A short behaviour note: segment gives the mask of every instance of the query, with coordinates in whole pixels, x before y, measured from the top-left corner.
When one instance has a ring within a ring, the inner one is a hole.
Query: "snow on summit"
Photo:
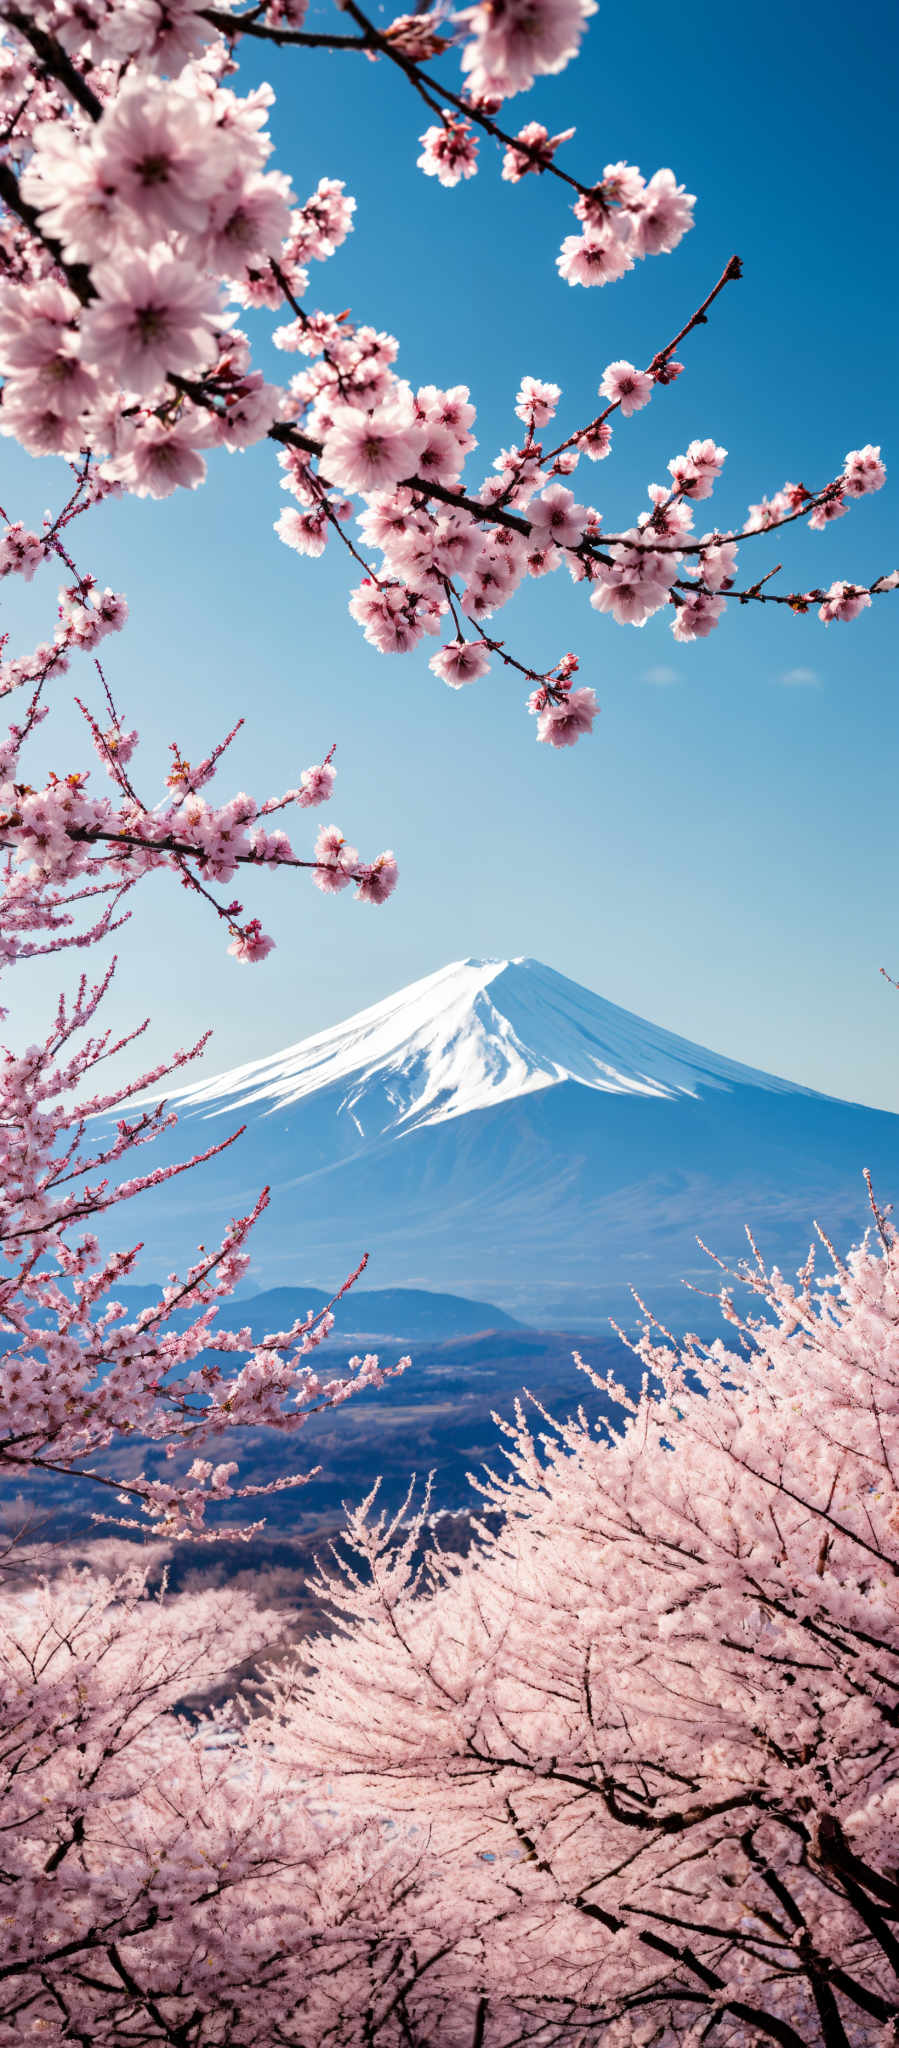
[[[214,1114],[252,1105],[269,1114],[325,1090],[339,1092],[338,1112],[350,1118],[363,1138],[431,1126],[571,1081],[603,1093],[667,1100],[744,1085],[776,1092],[807,1092],[699,1047],[612,1004],[533,959],[466,959],[449,965],[329,1029],[277,1053],[198,1083],[175,1097],[182,1107]]]

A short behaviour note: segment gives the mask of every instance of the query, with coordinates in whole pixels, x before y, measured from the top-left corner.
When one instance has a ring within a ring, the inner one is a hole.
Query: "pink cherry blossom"
[[[243,964],[256,963],[267,957],[274,945],[274,941],[262,931],[258,920],[253,919],[234,939],[228,947],[227,952]]]
[[[557,748],[571,747],[583,736],[590,733],[599,711],[594,690],[582,687],[568,692],[558,702],[547,702],[538,715],[537,728],[537,740]]]
[[[633,258],[626,245],[614,231],[604,234],[592,231],[582,236],[572,235],[564,238],[557,266],[561,276],[571,285],[603,285],[621,278],[633,267]]]
[[[26,378],[9,380],[4,387],[3,405],[0,411],[0,433],[15,440],[32,456],[56,454],[72,459],[79,455],[83,442],[80,418],[68,409],[64,393],[49,399],[43,395],[40,384]]]
[[[682,643],[705,637],[713,630],[725,608],[725,599],[720,596],[711,596],[702,590],[685,597],[677,607],[671,625],[671,630],[675,639]]]
[[[831,492],[815,507],[807,523],[812,530],[819,531],[843,516],[846,510],[845,490]],[[849,496],[854,495],[850,490]]]
[[[749,532],[767,530],[778,524],[789,515],[792,508],[786,492],[777,492],[770,500],[764,495],[758,503],[750,505],[746,522],[746,528]],[[679,459],[686,463],[686,458]]]
[[[225,276],[240,276],[247,264],[257,264],[267,256],[277,256],[290,230],[292,197],[289,182],[281,173],[258,173],[245,178],[237,171],[225,188],[214,193],[209,214],[209,258],[216,270]]]
[[[313,878],[316,885],[323,893],[337,893],[350,885],[354,878],[354,872],[360,863],[357,849],[348,844],[337,826],[323,826],[316,837],[314,852],[317,865]]]
[[[470,392],[467,384],[445,389],[431,385],[420,387],[415,395],[416,418],[448,428],[457,440],[461,453],[466,454],[477,445],[470,431],[476,416],[476,409],[470,402]]]
[[[573,493],[559,483],[550,486],[530,503],[528,512],[531,528],[531,541],[539,548],[553,541],[558,547],[575,546],[582,540],[587,517],[586,508],[576,503]]]
[[[58,611],[60,620],[56,638],[64,644],[76,646],[86,651],[93,650],[109,633],[122,630],[128,618],[128,606],[125,598],[108,588],[100,593],[90,580],[86,579],[74,587],[60,592]]]
[[[484,641],[456,640],[439,650],[429,661],[430,670],[455,690],[476,680],[489,671],[489,652]]]
[[[613,434],[611,425],[606,419],[593,423],[577,435],[577,446],[592,461],[604,460],[611,453]]]
[[[418,596],[411,596],[400,583],[378,584],[367,578],[350,597],[349,604],[351,614],[363,628],[365,639],[383,653],[406,652],[415,645],[425,629],[425,619]]]
[[[208,40],[208,29],[198,0],[128,0],[128,4],[113,11],[108,26],[112,47],[117,55],[138,56],[151,66],[163,72],[177,72],[190,59],[201,51]]]
[[[686,574],[699,578],[709,590],[718,591],[732,583],[735,578],[738,549],[734,542],[716,542],[714,536],[705,535],[702,542],[703,552],[699,559],[686,565]]]
[[[333,791],[337,771],[329,761],[302,770],[297,801],[301,807],[316,806],[329,799]]]
[[[7,1255],[0,1305],[7,1328],[0,1388],[0,1437],[19,1472],[46,1464],[90,1485],[115,1484],[121,1504],[173,1533],[201,1528],[208,1505],[246,1491],[233,1485],[238,1466],[192,1456],[188,1471],[163,1482],[141,1470],[142,1445],[164,1442],[172,1455],[249,1422],[296,1429],[309,1406],[332,1406],[383,1376],[375,1358],[357,1361],[348,1378],[321,1380],[302,1361],[333,1325],[330,1308],[267,1338],[248,1364],[230,1373],[224,1362],[253,1348],[248,1330],[210,1331],[216,1304],[247,1271],[244,1244],[267,1201],[267,1192],[135,1321],[114,1298],[115,1282],[130,1275],[139,1246],[120,1254],[102,1249],[91,1222],[228,1147],[229,1134],[188,1160],[122,1176],[122,1162],[173,1125],[155,1084],[187,1064],[207,1043],[97,1093],[96,1070],[130,1042],[93,1029],[113,972],[108,968],[94,988],[82,977],[72,1001],[60,998],[44,1042],[0,1059],[0,1238]],[[36,696],[0,751],[0,802],[7,859],[2,894],[2,969],[39,952],[103,943],[119,925],[118,904],[147,874],[166,870],[195,891],[227,927],[232,957],[247,964],[262,961],[274,945],[258,917],[214,895],[215,882],[264,864],[313,868],[326,890],[355,884],[361,901],[383,904],[397,882],[393,853],[363,864],[334,827],[321,834],[314,861],[296,855],[284,830],[266,830],[260,819],[324,802],[334,786],[331,756],[301,774],[299,786],[260,804],[242,792],[219,804],[205,794],[238,729],[191,764],[176,747],[161,802],[141,800],[138,736],[118,712],[104,671],[98,668],[102,721],[80,697],[75,699],[106,777],[106,793],[96,795],[84,771],[26,779],[22,754],[50,709]],[[55,637],[18,664],[5,663],[5,689],[41,687],[127,622],[125,598],[79,571],[71,555],[70,524],[102,491],[85,465],[57,519],[48,514],[42,538],[13,521],[0,536],[0,568],[29,576],[38,560],[62,558],[69,579],[60,592]],[[122,1437],[133,1454],[112,1480],[104,1471],[105,1453]],[[170,1328],[174,1307],[188,1314]]]
[[[693,519],[692,505],[688,500],[675,496],[670,488],[651,483],[648,487],[648,494],[653,503],[653,513],[639,515],[638,526],[647,538],[678,540],[687,538],[692,535]]]
[[[833,621],[850,622],[871,605],[871,598],[867,591],[856,585],[838,580],[832,584],[817,614],[826,626]]]
[[[415,472],[422,435],[413,419],[397,406],[386,406],[365,414],[347,406],[337,406],[323,443],[322,466],[330,481],[349,491],[382,490]]]
[[[412,2040],[602,2041],[606,2048],[729,2037],[736,2048],[765,2039],[798,2048],[839,2032],[852,2048],[883,2038],[882,2014],[896,1999],[884,1917],[895,1839],[897,1744],[887,1674],[896,1674],[896,1633],[889,1595],[899,1559],[892,1451],[897,1409],[895,1230],[877,1209],[877,1236],[818,1278],[811,1260],[792,1282],[757,1259],[724,1280],[721,1303],[732,1341],[677,1340],[647,1318],[623,1372],[600,1371],[585,1358],[584,1411],[559,1419],[524,1401],[505,1425],[503,1463],[479,1481],[477,1541],[453,1564],[429,1532],[429,1498],[391,1524],[373,1499],[353,1513],[324,1597],[340,1624],[320,1633],[301,1679],[294,1667],[276,1681],[268,1740],[284,1745],[332,1811],[391,1812],[392,1838],[435,1853],[437,1879],[418,1875],[414,1999],[428,1958],[435,1996],[451,1925],[461,1930],[438,2013],[409,2007]]]
[[[530,122],[519,131],[514,141],[526,146],[518,149],[513,145],[506,149],[503,158],[501,175],[504,181],[517,182],[530,173],[540,173],[552,160],[558,148],[574,136],[575,131],[573,127],[551,137],[543,125],[537,122]]]
[[[420,136],[424,151],[416,161],[427,176],[435,176],[443,186],[452,187],[477,173],[477,138],[468,122],[453,117],[449,109],[444,109],[441,125],[432,125]]]
[[[626,209],[639,207],[646,190],[646,183],[639,169],[625,161],[619,161],[614,164],[607,164],[604,169],[601,182],[601,189],[604,200]]]
[[[225,406],[221,414],[210,415],[216,438],[227,449],[234,451],[253,445],[266,437],[282,409],[283,395],[278,387],[265,382],[260,373],[254,372],[246,378],[239,380],[227,393]]]
[[[607,365],[599,387],[599,394],[618,406],[625,418],[646,406],[652,394],[653,378],[648,373],[640,371],[632,364],[622,359]]]
[[[677,557],[671,550],[653,550],[650,546],[615,545],[612,550],[614,566],[598,565],[595,586],[588,601],[597,611],[610,614],[620,624],[642,627],[651,616],[668,602],[669,593],[677,574]]]
[[[880,447],[868,444],[864,448],[850,451],[846,456],[843,471],[843,495],[854,497],[881,489],[886,481],[886,468],[881,459]]]
[[[530,377],[524,377],[518,390],[514,409],[517,417],[530,429],[541,429],[553,418],[562,394],[560,386]]]
[[[102,180],[152,233],[203,231],[208,217],[208,203],[217,189],[230,154],[213,123],[208,103],[176,94],[158,79],[125,84],[103,113],[94,138]]]
[[[460,512],[444,512],[436,519],[433,534],[433,559],[436,571],[441,575],[465,577],[473,567],[481,552],[482,538],[478,528],[468,514]]]
[[[468,87],[474,98],[508,97],[531,86],[536,76],[559,72],[577,54],[586,22],[596,10],[595,0],[504,0],[499,7],[482,1],[463,16],[474,38],[463,51],[462,66],[468,77]]]
[[[91,263],[110,254],[120,228],[120,212],[116,190],[108,176],[106,158],[95,137],[89,140],[56,121],[38,124],[34,134],[34,152],[22,175],[22,194],[40,215],[44,231],[59,241],[70,262]]]
[[[590,584],[597,607],[636,621],[664,603],[665,577],[620,553],[602,561],[600,517],[585,517],[582,541],[541,509],[557,480],[571,476],[582,454],[601,461],[612,446],[607,422],[586,421],[545,456],[537,439],[556,411],[559,385],[525,377],[515,400],[527,439],[488,457],[484,478],[465,476],[475,414],[467,386],[411,385],[401,373],[399,337],[309,299],[311,266],[331,258],[353,228],[354,204],[341,182],[326,177],[298,204],[287,171],[273,166],[272,86],[242,81],[241,64],[259,41],[294,48],[304,0],[275,0],[236,35],[198,0],[61,0],[38,45],[12,21],[0,53],[0,95],[7,107],[8,215],[0,296],[1,433],[34,454],[89,461],[97,495],[121,490],[160,497],[204,481],[207,449],[235,452],[272,440],[299,511],[276,520],[279,537],[314,559],[329,533],[357,553],[348,528],[359,496],[363,544],[378,551],[349,602],[370,643],[386,653],[410,650],[426,634],[445,636],[451,607],[478,621],[497,613],[527,576],[539,580],[558,565],[561,534],[573,582]],[[571,284],[611,283],[647,256],[672,250],[692,223],[694,200],[667,167],[648,177],[625,157],[606,164],[601,178],[559,172],[554,155],[573,133],[530,121],[512,136],[495,119],[503,99],[563,67],[577,51],[594,0],[483,0],[448,24],[407,15],[382,24],[370,69],[421,90],[436,115],[435,87],[417,68],[461,43],[466,93],[422,137],[422,168],[450,184],[472,175],[481,131],[501,142],[505,182],[519,182],[533,171],[573,192],[576,232],[564,240],[557,269]],[[690,535],[687,504],[708,495],[725,452],[699,438],[670,463],[671,488],[652,487],[653,513],[639,516],[633,538],[675,544]],[[813,492],[791,483],[750,513],[750,532],[808,509],[812,526],[824,526],[884,477],[879,451],[871,445],[848,454],[842,477]],[[601,394],[628,415],[683,368],[667,342],[644,371],[616,358],[606,370]],[[274,344],[295,359],[284,388],[256,368],[258,320],[275,315]],[[731,585],[727,559],[710,546],[686,570],[707,592]],[[682,331],[685,340],[741,266],[734,258]],[[246,334],[223,312],[227,298],[257,316]],[[375,506],[416,479],[412,506]],[[497,642],[499,662],[531,670]],[[771,603],[763,580],[744,601]],[[273,860],[277,835],[267,834],[264,859]],[[0,674],[20,684],[15,661]]]
[[[522,536],[502,529],[483,545],[470,573],[461,605],[468,616],[477,619],[488,617],[506,601],[527,572],[527,544]]]
[[[685,365],[671,354],[667,354],[654,368],[653,373],[655,382],[663,386],[668,386],[677,380],[684,370]]]
[[[126,387],[142,396],[157,391],[170,371],[191,372],[215,355],[215,332],[222,320],[219,289],[164,247],[147,253],[135,252],[114,263],[98,263],[93,274],[98,300],[86,310],[81,323],[85,349],[91,359],[112,370]]]
[[[94,737],[95,750],[105,770],[115,782],[119,780],[119,770],[127,765],[135,751],[139,737],[137,729],[125,730],[118,724],[114,723]]]
[[[664,169],[656,172],[649,181],[636,203],[631,206],[629,216],[632,224],[631,245],[634,255],[642,256],[672,252],[692,226],[695,197],[679,186],[672,170]]]
[[[152,413],[125,425],[116,456],[103,464],[103,474],[112,481],[123,482],[136,496],[168,497],[177,488],[196,489],[205,479],[206,464],[200,449],[209,443],[208,423],[188,414],[168,424]]]
[[[464,458],[459,439],[450,426],[436,421],[424,421],[419,428],[419,442],[416,458],[416,473],[429,481],[451,486],[458,482]]]
[[[675,488],[680,494],[693,500],[700,500],[710,496],[726,458],[727,450],[716,445],[713,439],[696,439],[689,444],[686,454],[673,458],[668,464]]]
[[[357,870],[356,900],[380,905],[387,901],[398,883],[398,869],[396,859],[392,852],[388,850],[381,854],[371,866],[364,865]]]
[[[322,554],[327,543],[328,527],[326,514],[320,509],[299,510],[288,506],[274,523],[274,530],[283,542],[301,554],[316,557]]]
[[[396,15],[387,25],[384,32],[392,48],[400,50],[405,57],[425,61],[438,54],[445,48],[445,39],[438,33],[424,15],[412,13]]]
[[[60,417],[73,416],[91,403],[96,391],[96,376],[81,360],[76,324],[79,307],[75,294],[48,278],[29,291],[0,294],[0,364],[14,379],[8,391],[23,408],[27,405],[56,411]]]
[[[27,531],[21,522],[13,522],[5,527],[0,534],[0,576],[15,573],[21,574],[26,582],[30,582],[35,572],[45,557],[44,546],[39,536]]]

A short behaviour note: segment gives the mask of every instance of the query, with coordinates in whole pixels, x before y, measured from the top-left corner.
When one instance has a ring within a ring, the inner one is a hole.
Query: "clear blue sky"
[[[830,627],[761,607],[732,610],[709,641],[678,649],[661,614],[639,633],[597,616],[562,571],[524,590],[501,617],[511,646],[542,666],[573,646],[603,708],[594,737],[564,755],[536,745],[518,681],[499,673],[466,692],[448,692],[426,668],[433,642],[405,658],[383,658],[366,646],[346,611],[347,558],[301,562],[270,531],[284,501],[273,456],[265,449],[218,461],[204,490],[160,504],[114,503],[95,517],[90,559],[103,581],[128,592],[133,624],[108,653],[115,693],[148,735],[146,790],[172,736],[193,756],[245,712],[228,788],[280,789],[337,740],[340,777],[331,815],[366,853],[396,847],[402,887],[383,911],[320,898],[308,883],[280,876],[243,893],[279,942],[264,968],[239,968],[225,957],[220,930],[167,881],[153,881],[125,939],[115,1020],[145,1007],[146,966],[158,965],[153,1050],[216,1026],[207,1072],[276,1049],[462,954],[532,954],[617,1001],[723,1052],[827,1090],[899,1110],[899,999],[878,976],[881,963],[898,974],[895,645],[899,598],[880,600],[856,625]],[[621,355],[641,364],[675,332],[736,249],[746,272],[684,348],[685,376],[617,432],[614,458],[576,479],[613,527],[632,522],[667,460],[695,435],[711,434],[731,451],[708,521],[739,524],[749,501],[791,479],[822,484],[852,446],[879,440],[899,467],[895,396],[895,30],[892,10],[806,5],[642,12],[604,0],[579,63],[505,111],[579,131],[566,159],[586,179],[622,156],[649,172],[668,164],[698,197],[695,229],[673,256],[650,259],[616,286],[584,293],[559,282],[553,260],[571,223],[562,189],[545,179],[503,186],[489,149],[479,178],[450,193],[414,169],[424,111],[385,66],[327,54],[253,60],[280,92],[273,126],[301,196],[325,173],[344,178],[359,202],[355,235],[312,279],[319,303],[389,329],[401,339],[400,369],[414,382],[470,383],[479,413],[475,479],[517,430],[511,407],[523,372],[562,383],[566,426],[588,417],[604,364]],[[822,534],[782,536],[785,588],[883,574],[899,562],[896,468],[890,486]],[[52,464],[30,462],[4,442],[4,502],[23,517],[58,499]],[[31,1036],[60,972],[34,970],[21,1030]],[[54,592],[12,593],[7,624],[36,620]],[[760,573],[780,557],[765,538],[742,555]],[[334,18],[313,0],[308,26]]]

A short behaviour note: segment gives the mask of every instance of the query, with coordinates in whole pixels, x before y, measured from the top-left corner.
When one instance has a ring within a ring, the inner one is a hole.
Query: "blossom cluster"
[[[119,898],[150,871],[168,868],[184,886],[201,892],[228,928],[230,952],[243,963],[263,960],[274,944],[256,917],[245,918],[240,901],[216,899],[209,886],[231,881],[240,869],[284,867],[308,870],[319,889],[330,894],[354,885],[358,901],[384,903],[397,885],[397,862],[391,850],[366,863],[333,824],[320,829],[311,856],[299,854],[277,818],[289,809],[306,810],[330,802],[336,777],[332,756],[302,771],[294,788],[259,802],[243,792],[217,804],[206,793],[241,725],[199,761],[189,762],[174,744],[164,799],[150,804],[137,791],[133,763],[138,731],[126,726],[100,669],[105,699],[103,720],[77,698],[95,752],[114,793],[97,792],[84,768],[49,776],[40,787],[26,781],[23,750],[49,714],[48,687],[66,673],[73,655],[94,654],[106,637],[121,630],[129,616],[126,599],[77,570],[60,535],[92,501],[92,479],[84,468],[63,516],[36,535],[14,521],[0,531],[0,574],[20,573],[29,581],[40,563],[60,556],[74,578],[60,590],[53,641],[41,643],[27,656],[0,660],[0,695],[28,688],[30,696],[25,718],[12,724],[0,749],[0,847],[7,859],[5,883],[0,893],[0,966],[41,949],[35,935],[58,932],[73,920],[66,906],[98,894]]]
[[[88,1473],[101,1485],[113,1485],[102,1469],[102,1453],[120,1437],[185,1453],[249,1423],[296,1431],[315,1410],[338,1405],[359,1388],[379,1385],[384,1374],[375,1355],[351,1359],[345,1374],[317,1374],[306,1361],[334,1326],[333,1305],[255,1343],[248,1328],[234,1333],[215,1329],[216,1305],[248,1270],[248,1234],[268,1202],[267,1190],[181,1278],[173,1274],[151,1307],[131,1316],[114,1292],[131,1273],[140,1245],[111,1253],[101,1247],[96,1219],[223,1149],[219,1143],[179,1165],[128,1171],[132,1154],[172,1127],[158,1085],[202,1051],[207,1040],[117,1087],[96,1089],[94,1068],[128,1045],[93,1027],[112,974],[108,968],[91,987],[83,977],[72,1002],[61,999],[45,1041],[0,1056],[0,1242],[6,1269],[0,1284],[0,1468],[15,1478],[42,1468]],[[175,747],[162,803],[142,801],[135,782],[138,733],[118,713],[95,650],[127,621],[126,600],[78,571],[69,551],[69,528],[95,497],[91,470],[83,467],[63,512],[36,534],[11,521],[0,532],[0,570],[30,579],[43,562],[64,562],[71,579],[60,592],[55,636],[26,656],[0,665],[2,693],[27,692],[26,708],[0,747],[0,968],[72,945],[94,947],[122,922],[121,902],[145,875],[163,867],[200,896],[227,925],[231,954],[241,961],[263,960],[273,944],[258,920],[212,892],[243,868],[302,867],[327,894],[354,886],[358,899],[379,905],[393,892],[397,870],[392,853],[366,864],[332,824],[320,829],[311,858],[299,857],[278,820],[287,808],[304,811],[330,802],[336,774],[331,757],[301,773],[294,788],[258,803],[244,793],[218,804],[206,794],[238,729],[196,763]],[[33,786],[26,781],[22,754],[49,714],[51,689],[75,656],[92,656],[105,694],[103,720],[77,698],[112,795],[99,794],[82,768]],[[204,1527],[207,1508],[254,1490],[236,1485],[234,1461],[194,1458],[169,1479],[135,1467],[117,1489],[124,1501],[172,1532]]]
[[[117,789],[117,800],[93,793],[87,774],[52,775],[38,790],[18,780],[20,742],[14,737],[0,758],[0,843],[36,887],[57,888],[83,876],[127,884],[157,868],[169,868],[182,880],[220,883],[232,880],[241,865],[308,867],[319,887],[329,893],[355,883],[358,900],[381,904],[392,892],[398,875],[395,857],[388,852],[365,864],[334,827],[322,827],[311,859],[299,857],[283,828],[268,829],[267,819],[289,806],[306,807],[328,801],[336,774],[330,762],[303,771],[298,786],[260,804],[244,793],[214,805],[200,792],[218,764],[210,757],[192,766],[176,754],[167,800],[151,808],[135,794],[127,766],[137,734],[125,732],[117,715],[103,728],[87,715],[97,753]],[[235,902],[222,908],[233,936],[228,950],[242,961],[264,958],[274,942],[262,934],[255,919],[243,929],[238,923],[242,907]]]
[[[622,624],[639,626],[666,607],[679,643],[706,637],[718,623],[736,583],[739,544],[761,529],[753,507],[742,529],[695,532],[693,506],[711,496],[727,454],[712,438],[697,438],[668,462],[669,481],[648,486],[651,509],[624,533],[607,535],[597,507],[579,502],[565,482],[583,456],[603,460],[612,448],[611,414],[630,416],[647,405],[656,386],[669,384],[683,368],[670,351],[647,372],[622,359],[608,365],[598,386],[605,410],[589,425],[549,449],[542,438],[562,399],[559,386],[529,375],[520,384],[514,411],[527,430],[523,441],[501,451],[492,471],[468,496],[458,490],[463,464],[474,447],[475,411],[468,386],[412,388],[396,374],[394,339],[346,321],[316,363],[293,379],[308,448],[320,447],[319,463],[296,446],[282,450],[283,485],[300,507],[281,514],[275,531],[300,553],[321,552],[329,529],[352,509],[338,492],[363,500],[357,521],[369,573],[350,597],[350,610],[368,642],[382,653],[406,652],[423,638],[453,630],[429,665],[453,689],[486,675],[492,657],[524,673],[533,685],[528,708],[552,685],[553,671],[538,672],[511,658],[487,625],[527,577],[539,578],[565,564],[573,580],[590,584],[590,605]],[[877,450],[849,451],[841,477],[817,496],[791,485],[770,502],[768,527],[809,510],[814,528],[822,505],[879,488],[886,475]],[[822,619],[855,617],[871,593],[837,604],[824,591],[796,593],[790,601],[798,611],[818,603]],[[566,744],[591,729],[584,697],[566,728]],[[310,340],[298,322],[288,339],[310,353]],[[562,720],[538,726],[538,738],[560,737]],[[441,487],[435,503],[427,487]]]
[[[694,535],[688,514],[720,472],[716,441],[699,437],[669,463],[670,485],[649,485],[653,511],[606,541],[601,513],[563,488],[580,462],[609,457],[612,413],[628,419],[683,370],[672,343],[643,367],[613,359],[598,384],[604,409],[549,448],[543,436],[562,396],[557,384],[525,377],[514,407],[527,435],[498,454],[486,476],[468,479],[475,413],[468,386],[412,388],[398,371],[395,336],[309,302],[311,272],[346,242],[355,209],[341,182],[325,176],[301,204],[288,174],[273,165],[270,85],[239,89],[240,17],[187,2],[39,0],[36,10],[8,13],[0,43],[0,109],[5,117],[0,314],[1,430],[32,453],[91,460],[96,489],[162,498],[202,483],[211,451],[238,452],[265,438],[276,446],[294,502],[275,522],[280,539],[302,556],[320,557],[332,535],[359,561],[355,516],[370,560],[349,605],[368,642],[383,652],[405,652],[431,633],[443,641],[437,673],[453,683],[485,672],[487,654],[526,679],[529,696],[552,681],[552,669],[516,657],[484,627],[524,581],[566,564],[575,581],[589,583],[592,604],[619,622],[639,625],[667,605],[677,640],[703,638],[723,615],[728,595],[848,620],[879,584],[775,596],[764,577],[736,591],[736,544],[804,513],[820,529],[885,480],[878,447],[852,450],[841,475],[814,494],[791,484],[751,508],[745,527]],[[398,66],[440,117],[422,135],[421,169],[447,186],[471,177],[484,136],[501,146],[504,180],[557,175],[556,153],[572,136],[531,121],[510,135],[495,120],[503,101],[571,61],[593,9],[592,0],[513,0],[467,9],[451,24],[404,15],[380,30],[353,3],[361,50]],[[694,201],[669,167],[648,176],[622,158],[588,184],[571,178],[577,231],[564,239],[557,269],[568,284],[605,284],[651,255],[672,253],[692,225]],[[278,383],[257,367],[241,314],[273,316],[275,348],[305,361]],[[301,6],[252,15],[252,37],[303,43]],[[463,92],[438,88],[420,64],[461,45]],[[740,267],[736,258],[676,339],[687,336]],[[476,652],[453,660],[471,622]]]
[[[111,978],[111,968],[93,988],[83,978],[72,1003],[61,1002],[46,1041],[0,1061],[0,1239],[8,1271],[0,1283],[0,1325],[6,1331],[0,1401],[0,1468],[14,1478],[50,1466],[111,1484],[119,1500],[171,1533],[203,1529],[207,1508],[254,1491],[234,1484],[235,1462],[197,1458],[166,1481],[136,1465],[125,1477],[104,1480],[102,1453],[125,1434],[138,1446],[163,1445],[169,1458],[251,1424],[296,1432],[317,1409],[338,1405],[358,1389],[380,1385],[385,1374],[375,1355],[351,1359],[346,1374],[322,1375],[305,1361],[334,1329],[333,1303],[256,1342],[247,1326],[233,1332],[216,1327],[217,1305],[248,1271],[250,1232],[267,1205],[268,1192],[181,1276],[172,1273],[153,1304],[131,1315],[115,1294],[132,1271],[141,1246],[104,1253],[93,1225],[107,1212],[228,1148],[231,1137],[182,1162],[119,1178],[123,1162],[176,1123],[157,1094],[160,1082],[199,1055],[207,1040],[115,1088],[85,1091],[85,1084],[111,1050],[109,1034],[91,1031]],[[89,1134],[95,1119],[104,1133],[99,1142]]]

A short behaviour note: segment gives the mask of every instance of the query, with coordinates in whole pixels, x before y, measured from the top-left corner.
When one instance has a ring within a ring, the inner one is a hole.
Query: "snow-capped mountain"
[[[899,1186],[899,1117],[830,1099],[717,1055],[644,1021],[530,959],[459,961],[300,1044],[196,1084],[173,1098],[183,1117],[181,1140],[203,1148],[229,1123],[247,1122],[245,1138],[211,1166],[169,1186],[164,1243],[152,1237],[153,1256],[184,1263],[184,1231],[199,1223],[207,1243],[220,1222],[269,1182],[275,1197],[254,1245],[256,1285],[339,1282],[364,1248],[372,1253],[370,1284],[474,1291],[536,1321],[564,1323],[626,1312],[632,1284],[668,1314],[679,1277],[715,1286],[694,1242],[699,1233],[726,1259],[741,1255],[747,1223],[781,1264],[803,1257],[815,1217],[844,1243],[859,1235],[866,1222],[862,1168],[870,1166],[885,1201]]]
[[[690,1044],[587,991],[536,961],[524,958],[457,961],[334,1027],[271,1056],[221,1074],[184,1092],[178,1100],[214,1112],[253,1105],[270,1114],[335,1085],[343,1092],[337,1115],[351,1118],[361,1137],[422,1128],[571,1080],[599,1091],[667,1098],[741,1083],[784,1092],[790,1085]]]

